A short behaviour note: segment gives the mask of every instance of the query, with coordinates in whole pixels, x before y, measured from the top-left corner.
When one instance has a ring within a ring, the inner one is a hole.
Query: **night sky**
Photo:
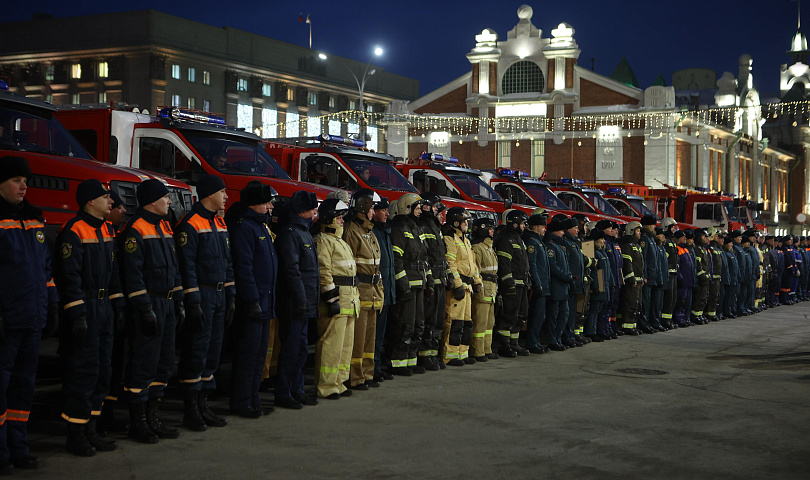
[[[516,10],[523,2],[424,0],[331,1],[311,0],[292,2],[269,1],[173,0],[104,1],[96,0],[35,0],[6,2],[0,12],[0,22],[29,20],[34,12],[45,12],[60,17],[119,11],[153,9],[215,26],[228,26],[301,45],[308,45],[308,24],[298,21],[299,13],[312,18],[314,49],[362,61],[370,60],[375,45],[381,46],[386,53],[373,63],[386,70],[420,80],[420,94],[425,94],[469,71],[470,65],[465,56],[474,46],[474,36],[486,28],[493,28],[502,40],[518,21]],[[714,69],[720,77],[725,70],[737,75],[737,60],[742,53],[753,56],[754,80],[763,100],[778,97],[780,64],[791,61],[786,54],[797,25],[797,3],[792,0],[703,0],[699,2],[652,2],[648,0],[570,0],[563,2],[525,2],[534,8],[532,23],[543,31],[544,38],[561,22],[568,22],[575,30],[575,39],[582,51],[578,64],[590,69],[593,57],[595,72],[609,76],[623,56],[627,57],[642,88],[649,87],[660,73],[670,85],[672,73],[678,69],[696,67]],[[810,2],[805,2],[803,17],[807,17]],[[810,35],[809,18],[804,30]]]

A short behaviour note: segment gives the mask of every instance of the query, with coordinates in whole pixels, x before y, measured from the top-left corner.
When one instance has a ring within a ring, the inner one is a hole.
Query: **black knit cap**
[[[723,241],[724,245],[732,243],[734,243],[733,237],[730,235],[726,235],[728,236],[725,236]]]
[[[683,230],[679,230],[673,233],[673,238],[675,238],[677,238],[676,239],[687,236]]]
[[[240,192],[240,202],[247,206],[253,206],[268,203],[272,200],[275,195],[275,190],[270,186],[264,184],[256,180],[252,180]]]
[[[610,220],[606,219],[602,219],[596,223],[596,228],[602,230],[604,230],[608,228],[612,228],[612,223]]]
[[[110,195],[114,202],[112,206],[113,209],[117,208],[123,204],[123,202],[120,196],[116,191],[112,190],[110,190]]]
[[[540,214],[535,214],[530,216],[528,222],[527,222],[529,226],[543,226],[547,225],[547,216]]]
[[[605,238],[605,234],[603,230],[596,229],[592,229],[594,230],[591,230],[588,236],[590,240],[596,240]]]
[[[381,197],[380,201],[375,204],[374,205],[374,210],[379,210],[388,209],[390,206],[389,201],[387,197]]]
[[[552,218],[552,220],[548,223],[547,230],[549,232],[553,232],[565,230],[564,221],[562,221]]]
[[[25,158],[17,156],[5,156],[0,158],[0,183],[4,182],[10,178],[19,177],[31,178],[32,174],[31,170],[27,161]]]
[[[80,209],[88,202],[110,193],[102,184],[98,179],[89,179],[81,182],[78,186],[76,192],[76,201]]]
[[[646,226],[650,225],[654,225],[658,222],[654,216],[647,214],[649,215],[644,215],[640,220],[641,225]]]
[[[729,235],[733,238],[734,238],[742,236],[742,233],[740,229],[732,231]]]
[[[684,233],[686,238],[689,239],[694,239],[695,235],[695,234],[694,230],[685,230]]]
[[[317,198],[315,193],[299,190],[294,193],[290,201],[290,207],[295,214],[298,214],[318,207]]]
[[[655,227],[655,235],[661,235],[666,233],[666,231],[664,227],[662,227],[658,226],[660,227]]]
[[[573,218],[568,218],[565,222],[564,227],[566,230],[574,227],[578,227],[579,225],[577,219]]]
[[[205,175],[199,179],[196,187],[198,199],[201,200],[210,196],[227,187],[224,182],[220,177],[213,175]]]
[[[140,184],[137,189],[136,196],[140,207],[150,204],[160,199],[170,192],[164,183],[157,179],[148,179]]]

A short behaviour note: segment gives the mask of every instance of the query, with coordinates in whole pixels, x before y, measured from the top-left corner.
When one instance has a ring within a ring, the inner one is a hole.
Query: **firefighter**
[[[529,279],[529,269],[528,258],[525,245],[520,236],[525,229],[528,217],[524,212],[514,209],[504,211],[503,217],[505,228],[495,239],[494,246],[498,259],[499,292],[502,296],[503,306],[501,314],[496,316],[495,334],[495,341],[499,347],[497,352],[501,357],[513,358],[519,355],[523,356],[529,355],[529,351],[519,345],[519,333],[526,320],[528,313],[527,283]]]
[[[359,295],[359,312],[354,322],[353,339],[349,385],[353,389],[366,390],[370,387],[379,387],[380,383],[374,379],[374,359],[377,319],[377,312],[383,307],[384,295],[380,266],[381,250],[377,238],[373,232],[374,224],[372,220],[375,205],[380,201],[380,197],[370,189],[359,189],[351,196],[350,211],[342,237],[353,253],[356,264]]]
[[[115,317],[124,318],[124,306],[117,259],[115,255],[115,231],[105,220],[111,209],[113,202],[107,189],[96,178],[83,181],[77,188],[76,199],[79,208],[78,215],[65,224],[56,238],[57,256],[54,267],[54,275],[65,318],[60,344],[60,352],[66,363],[66,369],[63,390],[65,401],[62,418],[68,422],[67,451],[79,456],[92,456],[97,451],[111,451],[117,449],[117,443],[103,439],[96,430],[96,423],[109,388]]]
[[[417,221],[422,231],[422,238],[427,250],[428,260],[433,277],[433,295],[425,296],[424,303],[425,326],[418,354],[417,364],[428,370],[434,371],[445,367],[445,359],[439,357],[440,344],[446,336],[443,332],[445,323],[445,283],[449,285],[447,251],[442,232],[442,225],[438,216],[447,209],[438,195],[432,192],[424,192],[421,196],[423,200],[421,207],[422,212]]]
[[[750,265],[749,270],[747,290],[749,294],[745,305],[747,310],[753,314],[760,311],[756,303],[757,293],[758,295],[757,284],[761,275],[760,270],[761,260],[757,246],[757,232],[754,228],[744,232],[744,236],[747,241],[747,246],[744,250],[749,259]],[[797,261],[801,262],[801,255],[797,255]],[[803,268],[800,262],[800,268]]]
[[[171,202],[168,189],[160,180],[152,179],[142,182],[136,191],[139,208],[119,236],[120,265],[123,290],[128,302],[127,334],[129,346],[125,390],[128,394],[130,418],[129,436],[139,443],[156,444],[160,438],[176,438],[179,434],[177,429],[164,425],[157,415],[158,408],[168,382],[174,371],[176,331],[181,327],[184,319],[183,294],[179,264],[172,229],[166,218]]]
[[[733,250],[734,242],[733,237],[729,235],[724,238],[723,247],[724,261],[721,273],[721,278],[724,288],[724,294],[722,298],[722,311],[725,318],[736,318],[736,301],[737,283],[739,280],[739,268],[737,258]]]
[[[404,376],[425,373],[425,368],[417,364],[417,355],[424,327],[424,295],[433,292],[433,279],[427,259],[427,250],[421,236],[421,230],[416,221],[423,211],[420,207],[422,200],[418,194],[408,193],[398,199],[397,214],[391,224],[391,238],[394,255],[396,290],[397,301],[393,324],[389,330],[388,352],[391,362],[393,374]]]
[[[678,230],[672,236],[677,241],[678,251],[678,269],[677,286],[678,288],[676,304],[674,309],[673,320],[679,328],[691,326],[689,311],[692,301],[692,289],[696,282],[694,262],[693,257],[687,248],[687,232]]]
[[[250,181],[240,192],[240,201],[232,204],[226,213],[225,219],[231,241],[231,251],[237,297],[233,340],[234,354],[231,377],[230,411],[244,418],[255,419],[272,412],[272,407],[262,408],[259,392],[266,355],[271,335],[271,322],[275,319],[276,289],[278,258],[273,242],[275,237],[268,225],[277,193],[273,188],[258,181]]]
[[[674,234],[677,229],[677,224],[675,220],[669,216],[661,220],[661,225],[664,229],[665,239],[664,246],[666,251],[668,267],[667,272],[670,288],[664,292],[661,320],[663,326],[670,329],[679,327],[677,323],[673,321],[673,316],[674,308],[677,300],[678,284],[678,247]]]
[[[569,314],[568,307],[569,287],[573,280],[565,253],[565,248],[562,238],[565,228],[565,218],[559,218],[555,216],[548,224],[544,240],[547,250],[550,278],[549,284],[550,288],[550,294],[547,305],[546,322],[548,335],[548,349],[556,351],[563,351],[567,349],[562,340],[563,330],[566,326]]]
[[[222,427],[227,426],[227,420],[215,415],[208,405],[209,394],[216,388],[214,373],[218,367],[224,332],[231,323],[235,312],[235,287],[229,237],[224,219],[216,214],[220,210],[224,210],[227,197],[225,185],[221,177],[206,175],[199,180],[197,186],[198,201],[178,223],[175,229],[175,239],[179,248],[179,257],[183,281],[186,318],[185,327],[180,334],[181,353],[178,368],[178,379],[184,390],[185,407],[183,424],[192,431],[205,431],[207,426]]]
[[[734,241],[733,249],[738,263],[740,277],[737,282],[736,301],[734,309],[738,317],[750,314],[745,307],[745,296],[747,295],[748,279],[750,272],[750,258],[743,249],[742,234],[741,230],[734,230],[731,235]]]
[[[595,263],[591,268],[593,276],[593,280],[590,285],[590,308],[587,314],[587,319],[585,324],[584,333],[586,337],[595,342],[600,342],[605,341],[603,337],[597,334],[597,319],[603,307],[608,301],[611,284],[611,280],[609,259],[605,250],[605,232],[595,228],[590,231],[588,238],[594,242]]]
[[[315,233],[314,240],[317,249],[320,281],[320,300],[318,322],[318,338],[315,357],[316,385],[318,397],[333,400],[352,395],[345,384],[349,381],[353,347],[355,322],[360,309],[360,298],[358,289],[357,266],[354,254],[348,244],[342,239],[344,232],[344,217],[349,211],[348,205],[340,200],[334,198],[323,201],[318,209],[318,219],[311,230]]]
[[[770,235],[765,237],[765,242],[768,247],[768,251],[766,255],[766,260],[768,275],[768,289],[767,298],[769,307],[774,307],[778,306],[779,284],[782,269],[784,268],[784,261],[782,253],[779,249],[779,238]]]
[[[718,312],[718,307],[722,285],[722,274],[724,257],[722,245],[718,242],[719,232],[716,227],[710,227],[707,229],[709,244],[708,250],[711,256],[712,270],[712,281],[709,288],[707,304],[705,311],[705,316],[708,321],[717,321],[722,319],[722,311]]]
[[[546,319],[547,299],[550,295],[549,274],[549,260],[543,240],[546,231],[547,223],[546,216],[541,214],[532,214],[528,221],[528,228],[523,233],[523,240],[526,245],[529,261],[529,265],[532,282],[531,296],[529,302],[526,341],[526,347],[532,354],[542,354],[548,351],[547,347],[543,347],[540,342],[540,336]]]
[[[586,313],[587,297],[586,299],[587,270],[593,265],[594,260],[582,254],[581,243],[579,236],[579,219],[572,217],[566,221],[566,230],[563,238],[567,258],[574,282],[570,285],[569,308],[569,317],[567,326],[563,333],[564,341],[569,345],[580,346],[591,342],[590,338],[582,337],[583,323],[580,319]]]
[[[277,297],[282,300],[277,303],[277,313],[279,321],[280,352],[279,353],[274,402],[275,406],[290,409],[302,409],[304,405],[316,405],[318,400],[304,392],[304,377],[303,370],[307,357],[309,319],[318,316],[319,290],[319,266],[318,255],[309,229],[313,218],[316,214],[318,205],[315,194],[301,190],[294,193],[279,216],[283,225],[280,229],[275,244],[279,260],[279,267],[277,285]]]
[[[390,306],[396,303],[395,290],[394,254],[390,237],[391,228],[388,224],[390,202],[383,196],[380,202],[375,204],[373,216],[374,226],[373,231],[380,247],[380,270],[383,288],[383,305],[377,316],[374,362],[374,381],[379,382],[393,379],[393,375],[388,370],[383,370],[382,353],[389,315]]]
[[[708,323],[704,316],[704,314],[707,304],[709,291],[713,278],[713,270],[712,258],[707,242],[706,231],[702,229],[695,229],[693,250],[695,255],[695,267],[697,271],[697,282],[693,288],[693,300],[691,308],[691,322],[696,325],[700,325]]]
[[[640,308],[641,292],[644,281],[644,260],[642,250],[639,244],[641,225],[638,221],[631,221],[625,227],[624,235],[619,241],[622,250],[623,264],[622,268],[624,284],[621,295],[620,308],[617,318],[624,333],[628,335],[639,335],[639,331],[636,327],[636,317]]]
[[[491,351],[493,330],[495,322],[495,304],[497,292],[497,281],[498,260],[493,247],[494,223],[490,218],[482,217],[473,221],[472,228],[472,249],[475,257],[476,267],[482,279],[482,291],[474,293],[472,301],[472,310],[473,330],[470,348],[470,355],[478,362],[499,359],[498,354]]]
[[[794,303],[791,297],[791,286],[793,279],[796,274],[796,269],[795,258],[793,254],[793,241],[792,236],[788,235],[782,238],[782,246],[781,248],[784,260],[784,267],[782,271],[780,294],[780,303],[784,305],[791,305]]]
[[[638,317],[639,329],[644,333],[654,333],[658,331],[658,326],[655,324],[651,310],[652,306],[652,298],[653,290],[659,287],[662,282],[660,278],[657,257],[657,251],[655,239],[655,230],[656,218],[649,214],[642,217],[640,221],[642,228],[639,243],[642,249],[645,270],[643,275],[644,279],[642,289],[641,311]]]
[[[670,290],[669,276],[668,271],[669,266],[667,253],[665,245],[666,239],[664,227],[655,227],[655,238],[657,254],[658,268],[660,285],[652,291],[652,305],[651,309],[652,323],[661,332],[670,330],[662,322],[663,301],[665,293]]]
[[[609,260],[611,281],[608,301],[604,304],[597,320],[597,329],[598,333],[604,340],[615,339],[624,333],[617,328],[616,315],[619,303],[621,287],[623,283],[623,277],[622,270],[623,260],[620,246],[617,242],[618,227],[617,223],[604,219],[596,223],[596,229],[602,230],[605,234],[605,252]]]
[[[443,351],[444,362],[452,366],[460,366],[477,363],[475,359],[468,355],[473,332],[471,296],[473,292],[480,293],[482,289],[482,279],[479,274],[470,242],[466,236],[471,217],[463,207],[453,207],[447,211],[445,224],[442,230],[446,253],[449,276],[453,281],[452,290],[446,293],[446,298]]]
[[[27,182],[31,177],[31,169],[23,157],[5,156],[0,159],[0,227],[0,242],[6,247],[0,251],[0,368],[4,375],[0,376],[0,423],[0,475],[10,475],[16,469],[36,469],[39,464],[39,458],[30,454],[27,433],[27,425],[33,400],[36,373],[41,339],[52,335],[58,325],[59,313],[58,298],[51,271],[51,252],[46,238],[42,211],[25,200]]]

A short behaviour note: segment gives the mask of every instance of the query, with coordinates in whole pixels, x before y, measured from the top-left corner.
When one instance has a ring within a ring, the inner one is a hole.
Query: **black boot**
[[[89,457],[96,454],[96,449],[88,440],[85,432],[86,424],[68,423],[68,428],[66,444],[66,449],[68,452],[78,456]]]
[[[208,398],[209,390],[203,390],[199,392],[199,401],[198,399],[200,413],[206,425],[214,427],[223,427],[227,425],[227,421],[213,413],[208,405]]]
[[[151,444],[158,443],[159,439],[155,433],[150,429],[146,419],[145,408],[145,404],[142,402],[131,402],[129,406],[130,416],[130,422],[129,437],[140,443]]]
[[[146,416],[149,427],[160,439],[174,439],[179,437],[179,429],[168,427],[157,417],[157,413],[160,399],[154,398],[150,398],[146,407]]]
[[[205,431],[207,428],[206,423],[201,415],[198,400],[199,392],[194,390],[187,390],[184,401],[184,410],[183,425],[193,431]]]
[[[114,417],[115,405],[119,402],[115,401],[105,401],[96,425],[97,425],[97,432],[103,436],[108,432],[115,433],[127,433],[130,425],[124,420],[119,420]]]
[[[518,340],[519,339],[515,338],[510,340],[510,346],[511,350],[515,351],[518,356],[526,356],[530,355],[530,351],[526,349],[519,345]]]
[[[85,435],[90,444],[99,452],[106,451],[113,451],[117,449],[117,442],[105,439],[97,432],[97,417],[91,415],[91,418],[86,425]]]

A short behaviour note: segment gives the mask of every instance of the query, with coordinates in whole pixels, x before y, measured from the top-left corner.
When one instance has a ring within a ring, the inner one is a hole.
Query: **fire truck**
[[[624,223],[621,219],[591,212],[584,212],[572,210],[551,191],[551,185],[544,180],[530,177],[528,172],[503,167],[493,170],[483,170],[483,176],[499,195],[514,202],[530,206],[534,208],[541,207],[551,216],[560,213],[570,216],[576,214],[584,214],[589,221],[596,221],[607,219],[620,223]]]
[[[746,222],[740,219],[738,212],[739,201],[734,199],[732,195],[721,193],[707,193],[707,189],[679,189],[671,188],[652,189],[652,193],[656,198],[656,209],[664,215],[674,218],[679,222],[687,223],[699,228],[706,228],[712,226],[729,231],[747,228]]]
[[[530,215],[537,206],[513,202],[511,199],[504,199],[487,183],[483,180],[481,171],[458,163],[458,159],[430,153],[424,153],[416,160],[409,162],[396,164],[396,168],[421,192],[428,191],[465,202],[476,203],[490,207],[501,216],[507,209],[518,209]]]
[[[31,99],[9,92],[6,82],[0,83],[0,155],[20,156],[28,161],[33,174],[28,183],[27,200],[43,209],[47,233],[52,239],[63,224],[75,215],[78,208],[75,200],[76,188],[83,180],[94,178],[118,193],[130,213],[134,213],[137,206],[136,193],[137,187],[142,181],[152,178],[159,178],[168,186],[173,203],[170,214],[173,220],[178,219],[192,206],[192,195],[188,185],[173,179],[140,170],[104,165],[94,160],[92,156],[60,122],[56,114],[58,109],[50,104]]]
[[[298,180],[353,191],[360,188],[369,188],[392,201],[396,200],[406,193],[421,193],[422,191],[409,182],[398,169],[404,164],[396,162],[392,156],[364,149],[365,143],[359,140],[332,135],[321,135],[317,137],[309,137],[268,140],[265,144],[265,150],[289,173]],[[450,196],[448,191],[436,191],[443,199],[443,203],[449,208],[460,206],[468,209],[474,218],[487,217],[498,223],[499,219],[496,211],[486,205],[467,200],[460,196],[454,197]]]
[[[610,216],[619,219],[622,223],[626,223],[639,219],[635,216],[623,215],[606,200],[603,196],[604,192],[599,189],[591,187],[585,185],[583,180],[570,178],[562,178],[553,184],[551,189],[564,204],[571,210],[588,214],[592,213]]]
[[[757,230],[761,233],[768,234],[770,229],[765,225],[765,221],[762,217],[762,212],[764,209],[764,203],[759,203],[741,198],[739,201],[738,212],[738,216],[743,222],[753,226]]]
[[[291,197],[295,191],[304,190],[315,193],[319,201],[323,201],[333,189],[292,180],[285,170],[262,148],[261,138],[244,130],[226,126],[224,116],[174,107],[162,108],[154,115],[138,111],[137,107],[125,105],[87,105],[78,107],[66,106],[56,114],[62,122],[87,148],[96,153],[98,160],[113,164],[135,167],[177,178],[189,184],[196,191],[195,185],[202,176],[209,174],[219,176],[225,183],[228,195],[228,206],[238,200],[240,190],[253,180],[258,180],[275,188],[281,200]]]

